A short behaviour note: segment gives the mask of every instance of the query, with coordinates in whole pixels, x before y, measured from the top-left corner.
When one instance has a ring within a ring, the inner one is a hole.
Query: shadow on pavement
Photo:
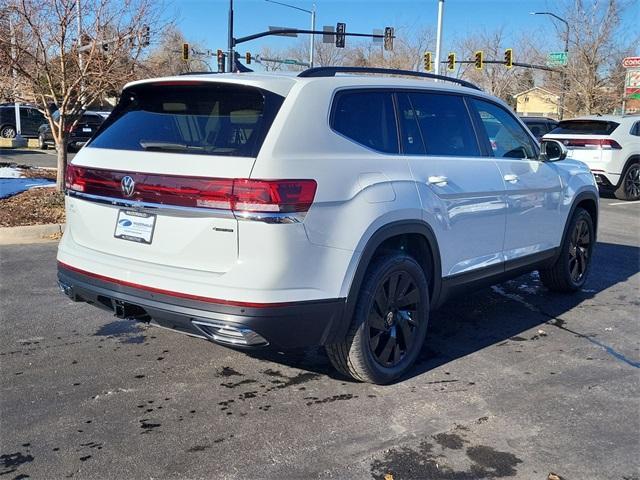
[[[525,275],[499,285],[477,291],[461,297],[452,299],[431,315],[426,341],[416,365],[401,381],[416,376],[492,345],[509,340],[520,341],[529,340],[520,336],[521,333],[555,319],[598,293],[625,281],[640,271],[640,247],[598,242],[595,251],[588,280],[583,290],[574,294],[562,294],[549,291],[541,285],[537,273]],[[253,357],[319,373],[346,381],[354,381],[343,377],[332,369],[323,349],[280,353],[268,350],[248,352]]]

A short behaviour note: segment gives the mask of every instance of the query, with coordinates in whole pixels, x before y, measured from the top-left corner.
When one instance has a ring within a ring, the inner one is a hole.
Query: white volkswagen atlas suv
[[[249,73],[189,75],[128,83],[114,111],[66,169],[67,228],[60,243],[57,260],[60,287],[70,298],[112,311],[117,317],[141,320],[234,347],[285,349],[323,345],[336,369],[358,380],[384,384],[396,380],[411,367],[425,340],[430,312],[455,294],[535,270],[549,289],[568,292],[581,289],[587,277],[596,237],[599,191],[587,165],[566,157],[567,149],[554,139],[539,144],[505,103],[464,81],[411,72],[369,68],[325,67],[306,70],[296,76]]]
[[[560,140],[568,149],[568,157],[582,161],[590,167],[596,179],[601,190],[613,192],[618,199],[631,201],[640,199],[640,115],[602,115],[582,117],[560,122],[558,126],[543,138]]]

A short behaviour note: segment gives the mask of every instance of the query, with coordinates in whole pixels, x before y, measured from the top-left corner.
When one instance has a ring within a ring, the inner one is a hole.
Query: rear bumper
[[[178,296],[130,286],[113,279],[106,280],[102,277],[58,263],[58,280],[62,291],[74,301],[83,301],[100,308],[114,312],[116,316],[151,322],[170,329],[211,340],[217,343],[239,347],[259,347],[269,345],[282,349],[315,346],[335,343],[344,329],[340,327],[346,300],[342,298],[288,303],[270,304],[231,305],[191,299]]]

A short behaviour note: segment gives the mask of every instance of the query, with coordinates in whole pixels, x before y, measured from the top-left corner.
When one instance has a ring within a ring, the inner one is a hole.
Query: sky
[[[514,41],[525,31],[539,35],[541,40],[548,44],[555,34],[552,17],[544,15],[531,16],[532,11],[553,11],[553,2],[548,0],[445,0],[443,31],[443,55],[449,51],[453,40],[469,31],[490,30],[504,26],[505,42]],[[334,25],[338,22],[346,23],[347,32],[371,33],[375,29],[382,29],[386,26],[401,27],[417,30],[427,27],[436,28],[438,0],[302,0],[278,0],[310,11],[314,2],[317,11],[316,28],[322,30],[322,25]],[[177,13],[179,26],[188,39],[202,43],[206,49],[227,48],[227,23],[229,0],[172,0]],[[310,28],[310,14],[261,0],[234,0],[235,36],[239,37],[266,30],[270,25],[297,28]],[[243,54],[247,51],[258,53],[263,45],[276,49],[283,49],[301,42],[300,38],[280,37],[267,37],[237,46],[237,51]],[[626,24],[632,29],[634,14],[627,16]],[[558,39],[557,52],[564,48]],[[640,16],[640,12],[636,8],[635,15],[636,19]],[[435,44],[428,49],[435,51]],[[347,45],[353,40],[347,37]],[[555,45],[549,45],[549,49],[553,50]]]

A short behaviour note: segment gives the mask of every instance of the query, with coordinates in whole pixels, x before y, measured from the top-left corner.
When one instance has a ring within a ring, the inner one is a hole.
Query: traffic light
[[[182,59],[185,61],[189,60],[189,44],[187,43],[183,43],[182,46]]]
[[[393,46],[394,28],[392,27],[385,27],[384,36],[384,50],[388,51],[393,50]]]
[[[447,70],[449,71],[453,71],[455,70],[456,56],[453,52],[449,54],[447,60]]]
[[[219,49],[217,50],[217,54],[218,72],[220,73],[224,73],[225,71],[225,58],[223,50]]]
[[[245,56],[246,64],[251,64],[252,56],[250,52],[246,52]]]
[[[338,22],[336,28],[335,46],[339,48],[344,48],[345,46],[345,36],[344,34],[346,30],[346,24],[344,23]]]
[[[424,52],[423,58],[424,64],[424,68],[425,72],[431,72],[433,67],[432,62],[432,52],[426,51],[428,52]]]
[[[483,51],[476,51],[475,54],[475,59],[474,63],[475,65],[475,69],[480,70],[482,70],[483,66]]]
[[[504,57],[505,66],[508,68],[512,68],[513,66],[513,49],[509,48],[505,50]]]
[[[142,46],[145,47],[149,46],[150,42],[150,28],[148,25],[144,25],[142,29]]]

